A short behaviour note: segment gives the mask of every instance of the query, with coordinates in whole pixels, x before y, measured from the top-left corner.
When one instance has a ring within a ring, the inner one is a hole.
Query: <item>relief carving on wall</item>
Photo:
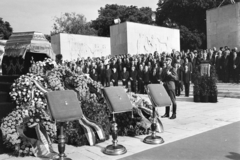
[[[161,52],[165,51],[169,52],[173,49],[170,42],[168,37],[164,36],[161,37],[160,35],[151,35],[147,34],[139,33],[137,37],[137,52],[138,54],[145,53],[154,53],[156,51]]]
[[[77,41],[77,39],[70,37],[68,41],[69,49],[70,47],[69,54],[69,55],[71,59],[75,59],[85,57],[83,58],[92,57],[98,57],[105,56],[110,53],[109,52],[107,49],[107,45],[103,44],[93,44],[95,43],[90,44],[82,42]]]

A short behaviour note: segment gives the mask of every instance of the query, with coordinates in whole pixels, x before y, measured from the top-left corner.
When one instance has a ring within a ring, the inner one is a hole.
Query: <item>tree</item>
[[[96,30],[95,30],[91,27],[91,23],[86,21],[86,20],[85,16],[81,14],[77,14],[73,12],[71,13],[65,13],[60,16],[62,17],[55,17],[55,22],[53,27],[53,31],[51,32],[52,36],[53,34],[62,33],[78,34],[85,35],[95,35],[97,34]]]
[[[13,30],[9,22],[5,21],[1,18],[0,19],[0,39],[6,39],[7,40],[11,35],[13,31]]]
[[[168,0],[162,1],[164,0],[159,0],[158,6],[157,13],[156,23],[161,26],[165,26],[173,28],[179,28],[181,32],[181,45],[182,49],[185,49],[206,48],[206,10],[217,7],[221,4],[222,6],[225,5],[229,4],[232,2],[229,0],[224,0],[226,1],[220,0]],[[240,1],[240,0],[235,0],[236,2]]]
[[[44,34],[45,38],[51,43],[51,36],[47,34]]]
[[[110,35],[110,26],[113,25],[114,25],[114,19],[118,18],[123,22],[127,21],[141,23],[146,24],[150,24],[152,23],[151,16],[152,12],[151,8],[147,7],[137,8],[139,7],[133,6],[127,6],[123,5],[111,4],[112,5],[107,4],[104,8],[102,6],[99,11],[99,15],[97,19],[93,21],[92,22],[92,27],[98,31],[98,35],[101,36],[109,37]]]

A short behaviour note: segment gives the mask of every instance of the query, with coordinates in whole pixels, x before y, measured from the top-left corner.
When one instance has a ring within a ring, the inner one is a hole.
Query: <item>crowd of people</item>
[[[218,80],[225,83],[229,83],[231,78],[233,83],[239,83],[240,65],[240,56],[238,52],[237,48],[229,49],[231,48],[227,47],[222,47],[217,50],[215,47],[211,49],[205,50],[196,50],[190,51],[190,50],[179,52],[173,50],[172,53],[158,53],[157,51],[152,54],[151,53],[147,54],[129,55],[131,54],[120,55],[114,56],[107,60],[104,57],[100,58],[96,58],[92,59],[90,58],[83,60],[79,59],[73,62],[69,62],[65,61],[63,63],[68,66],[77,73],[82,73],[89,74],[92,79],[100,82],[103,86],[107,87],[111,85],[116,86],[121,83],[132,91],[141,94],[145,93],[144,86],[151,83],[161,83],[163,79],[163,71],[166,66],[166,58],[170,57],[172,60],[171,64],[173,68],[175,68],[177,75],[175,82],[176,90],[175,94],[179,96],[183,90],[183,85],[185,89],[185,96],[189,96],[189,87],[192,80],[192,75],[194,71],[203,61],[208,63],[215,67],[218,78]]]

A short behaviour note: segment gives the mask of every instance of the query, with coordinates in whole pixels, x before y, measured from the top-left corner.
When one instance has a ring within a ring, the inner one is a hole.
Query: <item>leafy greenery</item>
[[[11,35],[13,31],[13,30],[9,22],[5,21],[0,17],[0,39],[6,39],[7,40]]]
[[[78,34],[85,35],[95,35],[98,33],[94,29],[90,27],[91,25],[91,23],[86,20],[85,16],[81,14],[77,14],[73,12],[71,13],[65,13],[63,14],[59,17],[55,17],[55,22],[53,27],[53,31],[51,32],[52,36],[53,34],[62,33]]]
[[[152,22],[151,18],[152,12],[151,8],[147,7],[137,8],[139,7],[133,6],[129,6],[113,4],[108,4],[104,6],[106,7],[101,7],[99,11],[99,15],[97,19],[93,21],[91,26],[98,31],[98,35],[101,36],[109,37],[110,35],[110,26],[113,25],[114,25],[114,19],[118,18],[123,22],[127,21],[140,23],[147,24],[151,24]]]
[[[217,79],[215,66],[212,66],[210,71],[210,75],[211,75],[209,79],[209,86],[210,92],[210,96],[217,96],[218,92],[217,88],[217,84],[215,83],[217,83]]]
[[[164,26],[172,28],[179,28],[181,33],[181,48],[183,49],[187,49],[206,48],[206,10],[217,7],[223,2],[222,0],[163,0],[159,0],[158,6],[157,13],[156,23],[161,26]],[[224,2],[221,6],[226,5],[231,3],[231,1],[224,1]],[[235,0],[235,2],[239,2],[240,0]]]

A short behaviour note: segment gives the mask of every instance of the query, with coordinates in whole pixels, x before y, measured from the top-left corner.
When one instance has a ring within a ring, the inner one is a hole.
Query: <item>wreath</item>
[[[46,137],[50,139],[54,142],[57,136],[56,128],[59,128],[58,124],[56,125],[50,118],[47,107],[47,102],[42,89],[49,91],[66,90],[72,89],[77,93],[79,102],[80,101],[84,116],[90,121],[94,122],[101,127],[105,135],[105,139],[109,139],[110,131],[110,121],[109,117],[111,116],[109,109],[103,97],[101,90],[103,88],[101,84],[92,80],[89,76],[82,74],[80,75],[73,72],[66,66],[62,65],[57,65],[50,59],[46,59],[42,62],[34,63],[30,69],[31,72],[18,78],[12,85],[10,95],[13,100],[16,104],[16,109],[3,119],[1,127],[3,134],[3,139],[8,148],[12,148],[17,155],[25,156],[26,155],[37,155],[33,152],[34,148],[25,137],[20,135],[18,128],[22,128],[23,133],[27,134],[28,130],[31,130],[31,126],[37,125],[43,128],[46,132]],[[125,113],[117,114],[116,118],[118,125],[118,134],[124,136],[135,136],[149,133],[151,122],[151,112],[152,106],[134,94],[128,94],[131,102],[134,108],[131,113]],[[78,121],[71,121],[66,123],[66,134],[67,144],[78,146],[89,145],[89,143],[84,130]],[[97,143],[102,141],[98,136],[95,143]]]

